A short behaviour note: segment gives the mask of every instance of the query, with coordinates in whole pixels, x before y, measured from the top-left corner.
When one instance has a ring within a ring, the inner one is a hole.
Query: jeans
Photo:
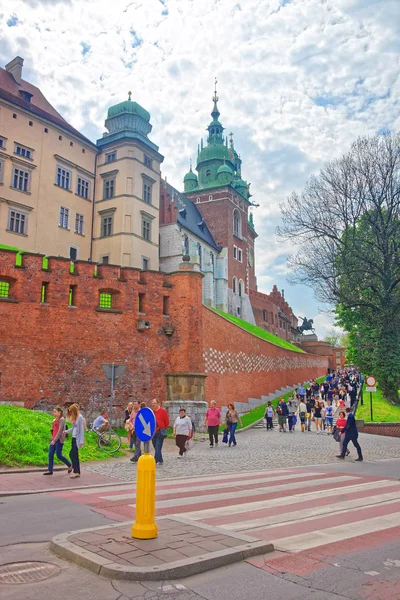
[[[56,454],[57,458],[65,464],[69,468],[71,465],[67,458],[62,455],[63,444],[58,440],[54,444],[49,446],[48,460],[48,471],[51,472],[53,471],[54,458],[54,454]]]
[[[76,438],[72,437],[72,446],[70,451],[69,456],[71,460],[73,468],[73,472],[76,473],[80,474],[80,469],[79,456],[78,447],[76,442]]]
[[[267,415],[266,419],[267,423],[267,429],[273,429],[273,417],[268,417]]]
[[[132,433],[132,434],[134,441],[135,448],[134,457],[135,459],[139,459],[142,453],[141,450],[141,442],[137,436],[135,432]]]
[[[230,432],[229,441],[229,445],[231,445],[233,443],[235,446],[236,444],[235,432],[237,427],[237,423],[230,423],[229,425],[228,423],[229,434]]]
[[[340,456],[345,457],[347,449],[347,446],[351,440],[353,444],[356,449],[358,454],[358,458],[363,459],[362,452],[361,448],[358,442],[358,432],[357,434],[351,435],[345,434],[343,442],[342,451]]]
[[[208,426],[208,431],[210,443],[211,446],[215,445],[214,444],[214,439],[217,446],[218,442],[218,434],[219,426],[217,425],[213,426]]]
[[[158,465],[158,463],[162,464],[163,462],[162,451],[162,447],[164,442],[164,438],[161,436],[159,432],[157,432],[152,439],[152,443],[155,450],[155,460]]]

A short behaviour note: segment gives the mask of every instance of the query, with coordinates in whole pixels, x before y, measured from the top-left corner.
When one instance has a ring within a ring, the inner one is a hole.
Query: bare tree
[[[292,282],[309,284],[314,290],[318,299],[333,305],[341,305],[343,310],[357,309],[357,313],[373,319],[377,334],[377,347],[374,355],[377,372],[386,396],[393,401],[398,401],[400,362],[400,134],[389,134],[379,136],[359,138],[342,158],[330,162],[321,170],[318,176],[311,177],[301,194],[294,192],[281,207],[283,222],[277,233],[284,239],[293,241],[299,249],[297,253],[289,258]]]

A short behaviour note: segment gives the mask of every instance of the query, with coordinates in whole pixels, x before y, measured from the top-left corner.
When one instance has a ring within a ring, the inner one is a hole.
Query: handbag
[[[223,434],[222,443],[228,443],[228,428],[225,428]]]
[[[167,436],[167,430],[164,428],[160,428],[159,431],[159,433],[162,438],[166,438]]]
[[[188,451],[194,448],[194,442],[192,438],[189,438],[185,443],[186,450]]]

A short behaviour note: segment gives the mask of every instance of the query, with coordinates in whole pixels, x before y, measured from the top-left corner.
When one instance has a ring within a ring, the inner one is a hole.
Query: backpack
[[[281,406],[280,407],[279,403],[276,409],[276,413],[279,415],[282,415],[283,414],[283,410]]]

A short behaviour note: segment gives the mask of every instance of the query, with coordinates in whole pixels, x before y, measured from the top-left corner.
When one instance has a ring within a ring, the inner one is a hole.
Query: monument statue
[[[303,322],[299,327],[298,325],[297,329],[302,335],[305,331],[312,331],[314,334],[315,330],[313,327],[313,319],[308,319],[305,317],[300,317],[298,318],[303,320]]]

